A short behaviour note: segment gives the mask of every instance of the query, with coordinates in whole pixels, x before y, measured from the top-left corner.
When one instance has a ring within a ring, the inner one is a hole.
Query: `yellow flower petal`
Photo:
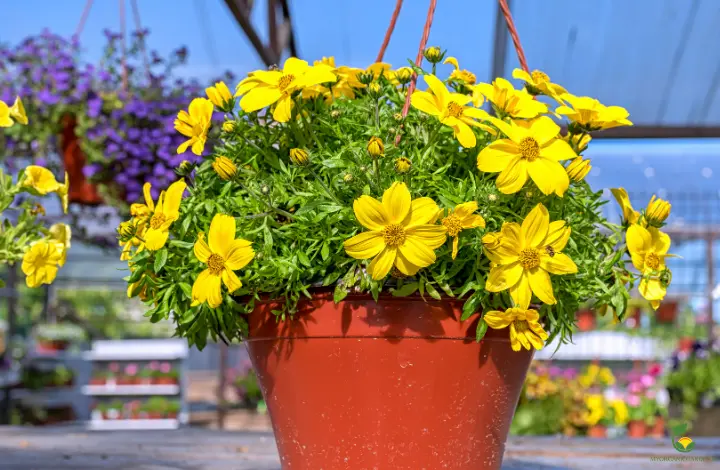
[[[505,169],[501,172],[496,181],[496,185],[499,191],[505,194],[512,194],[517,192],[523,187],[526,182],[528,177],[527,162],[526,160],[516,156]]]
[[[273,111],[273,118],[278,122],[284,123],[290,120],[292,115],[293,103],[292,99],[289,95],[285,94],[278,101]]]
[[[560,128],[553,120],[546,116],[541,116],[534,120],[531,125],[530,128],[531,135],[539,144],[542,147],[557,138],[560,132]],[[558,141],[561,142],[567,144],[563,141]]]
[[[476,136],[468,125],[463,122],[459,121],[458,124],[453,127],[455,136],[463,147],[468,148],[472,148],[476,146]]]
[[[649,230],[651,237],[651,250],[657,254],[666,254],[669,249],[671,244],[671,240],[669,236],[656,228],[652,227]]]
[[[430,93],[423,91],[415,91],[411,96],[411,105],[421,111],[433,116],[438,116],[441,114],[435,97]]]
[[[424,244],[422,239],[408,235],[404,244],[398,247],[398,249],[402,254],[411,264],[422,267],[426,267],[435,262],[436,256],[433,249]]]
[[[422,267],[413,264],[399,251],[397,251],[397,256],[395,260],[395,265],[399,271],[406,275],[411,276],[415,275]]]
[[[382,203],[368,195],[364,195],[354,201],[353,207],[356,218],[361,225],[371,230],[377,231],[381,230],[390,223],[389,216]]]
[[[221,274],[221,278],[223,282],[228,289],[229,293],[232,293],[243,286],[240,280],[237,276],[232,270],[228,269],[224,269]]]
[[[505,312],[497,311],[490,311],[485,313],[482,317],[489,327],[495,329],[502,329],[508,327],[513,320],[515,316],[509,315]]]
[[[534,268],[526,272],[532,292],[544,303],[549,304],[554,304],[557,302],[554,296],[550,277],[546,271],[540,268]]]
[[[523,309],[527,309],[531,303],[532,293],[527,273],[524,271],[517,283],[509,289],[509,293],[516,307]]]
[[[553,274],[560,274],[558,275],[577,273],[578,269],[575,263],[566,255],[562,253],[555,253],[552,257],[545,253],[541,253],[540,262],[540,267],[545,270]]]
[[[556,139],[546,146],[540,148],[540,156],[555,161],[559,161],[578,158],[578,155],[572,149],[568,143],[563,140]]]
[[[537,158],[534,162],[529,162],[527,166],[529,175],[543,194],[548,195],[554,193],[562,197],[569,187],[569,178],[565,169],[559,162],[544,158]]]
[[[410,211],[403,224],[406,228],[406,230],[414,226],[433,223],[437,216],[439,209],[436,203],[430,198],[426,197],[423,197],[412,200]]]
[[[549,224],[548,234],[544,242],[544,246],[549,246],[556,252],[562,251],[566,246],[571,234],[571,228],[566,226],[565,221],[561,220],[557,221],[554,221]]]
[[[438,98],[439,103],[442,108],[446,106],[450,99],[450,95],[445,85],[436,77],[432,75],[424,75],[423,78],[426,83],[432,91],[434,95]]]
[[[225,260],[225,266],[233,271],[241,269],[247,265],[254,257],[255,253],[251,246],[251,242],[243,239],[237,239],[232,241]]]
[[[356,259],[368,259],[374,257],[384,249],[385,245],[382,233],[377,231],[367,231],[359,234],[349,239],[344,242],[344,247],[348,255]]]
[[[491,292],[500,292],[508,289],[518,283],[523,273],[523,269],[519,262],[515,262],[508,265],[503,265],[492,268],[486,282],[485,289]]]
[[[169,231],[158,230],[150,228],[146,231],[144,239],[145,239],[145,248],[151,251],[155,251],[159,250],[164,246],[168,239],[169,235]]]
[[[455,57],[449,56],[443,62],[443,64],[452,64],[456,70],[459,69],[459,65],[457,60]]]
[[[446,240],[446,228],[441,225],[431,225],[420,225],[411,227],[405,229],[406,239],[414,238],[419,240],[424,245],[434,250],[444,244]]]
[[[205,241],[205,234],[202,232],[200,232],[196,241],[194,245],[194,255],[199,261],[206,264],[208,259],[212,253],[209,247]]]
[[[299,59],[295,57],[290,57],[285,60],[283,67],[283,73],[286,74],[300,75],[308,71],[310,67],[307,61]]]
[[[639,225],[633,225],[628,228],[626,236],[626,241],[628,249],[631,253],[644,253],[652,244],[652,237],[649,231]]]
[[[176,220],[179,216],[179,209],[181,204],[182,196],[187,186],[183,180],[180,180],[170,185],[164,198],[162,211],[166,218]]]
[[[409,213],[411,206],[411,195],[404,182],[394,182],[391,187],[384,192],[382,200],[382,204],[388,217],[388,223],[393,224],[398,224],[402,222]]]
[[[477,166],[480,171],[493,173],[502,171],[509,166],[513,159],[520,155],[517,145],[508,139],[501,139],[493,142],[489,145],[481,150],[477,158]]]
[[[457,253],[458,253],[459,237],[455,236],[452,241],[452,252],[451,256],[453,260],[456,259]]]
[[[538,203],[526,217],[522,223],[520,237],[524,243],[523,248],[529,247],[536,248],[540,246],[547,236],[549,228],[549,215],[547,210],[543,204]]]
[[[212,253],[216,253],[226,259],[232,243],[235,239],[236,225],[235,218],[224,214],[216,214],[212,219],[208,235],[209,247]]]
[[[531,346],[524,332],[518,332],[513,323],[510,323],[510,331],[511,345],[514,350],[518,351],[520,348],[516,349],[518,343],[527,350],[531,350]],[[514,344],[512,344],[514,339]]]
[[[390,271],[395,261],[397,253],[397,248],[387,246],[372,260],[367,269],[368,272],[374,280],[379,280],[385,278]],[[405,273],[403,274],[410,275],[409,273]],[[399,265],[397,269],[400,269]]]
[[[283,94],[278,88],[274,87],[259,86],[259,87],[254,88],[244,95],[240,101],[240,107],[246,112],[253,112],[264,108],[278,101]]]

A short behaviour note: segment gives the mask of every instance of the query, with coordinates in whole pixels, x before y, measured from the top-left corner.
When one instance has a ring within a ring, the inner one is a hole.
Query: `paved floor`
[[[48,428],[24,428],[10,427],[0,428],[0,469],[27,470],[281,470],[272,435],[264,432],[238,432],[188,428],[177,431],[87,432],[76,426]],[[503,470],[544,470],[587,469],[620,470],[681,468],[702,469],[720,469],[720,439],[696,439],[696,449],[691,454],[680,454],[673,449],[669,440],[601,440],[546,438],[514,438],[508,443]],[[652,461],[657,458],[695,458],[714,459],[714,462],[692,462]]]

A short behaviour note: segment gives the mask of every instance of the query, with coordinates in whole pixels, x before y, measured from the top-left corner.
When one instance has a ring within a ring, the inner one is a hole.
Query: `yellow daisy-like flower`
[[[70,226],[63,223],[56,223],[51,226],[49,230],[50,234],[50,241],[55,242],[60,250],[61,252],[61,257],[59,262],[59,266],[64,266],[67,257],[67,253],[71,246],[71,241],[72,235]]]
[[[637,223],[640,216],[639,212],[633,209],[627,191],[623,188],[612,188],[611,191],[621,208],[623,212],[624,223],[629,224],[633,224]]]
[[[19,96],[15,100],[14,104],[9,109],[9,115],[17,122],[23,125],[27,125],[29,121],[23,104]]]
[[[569,178],[565,169],[559,161],[577,158],[577,155],[567,143],[558,137],[560,127],[545,115],[530,122],[514,122],[508,123],[491,117],[491,121],[509,138],[496,140],[481,150],[477,158],[477,167],[482,172],[501,172],[495,183],[499,191],[505,194],[517,193],[525,184],[529,176],[544,194],[556,194],[562,197],[569,185]]]
[[[61,186],[59,182],[55,178],[51,171],[43,167],[35,165],[31,165],[25,168],[22,186],[40,195],[45,195],[49,193],[58,191]]]
[[[588,410],[587,411],[584,416],[584,420],[589,426],[593,426],[599,423],[606,415],[606,405],[605,398],[599,394],[593,394],[585,396],[585,403]]]
[[[627,248],[630,253],[633,265],[643,276],[639,286],[639,292],[646,299],[650,301],[655,310],[664,298],[670,281],[669,272],[665,263],[665,259],[674,255],[668,254],[671,243],[670,237],[666,234],[653,227],[646,228],[636,224],[630,226],[627,231],[626,238]]]
[[[589,160],[583,159],[582,157],[578,157],[573,159],[566,169],[569,177],[574,181],[579,182],[585,179],[585,178],[590,171],[592,167]]]
[[[394,266],[402,273],[408,276],[416,274],[419,270],[432,264],[436,258],[434,251],[446,241],[446,227],[434,224],[439,210],[438,206],[431,198],[423,197],[413,200],[406,185],[400,182],[396,182],[384,192],[381,202],[370,196],[364,195],[354,201],[353,207],[355,215],[360,224],[369,229],[344,242],[344,247],[348,255],[356,259],[373,259],[367,269],[374,280],[383,279]]]
[[[578,96],[567,93],[560,97],[566,104],[560,106],[556,109],[556,113],[565,116],[570,120],[588,130],[596,130],[607,129],[622,126],[630,126],[634,124],[628,119],[629,113],[625,108],[618,106],[605,106],[596,99],[590,97]]]
[[[179,210],[183,193],[186,188],[186,184],[182,179],[170,185],[167,192],[163,191],[158,198],[157,205],[154,204],[149,192],[149,187],[145,194],[147,207],[151,210],[151,214],[147,228],[144,234],[145,246],[148,250],[155,251],[161,249],[165,244],[169,236],[169,228],[173,222],[179,218]]]
[[[546,104],[536,100],[529,93],[524,90],[516,90],[510,82],[502,78],[498,78],[491,83],[493,84],[482,83],[475,85],[473,89],[475,95],[475,92],[482,94],[488,100],[502,113],[516,119],[531,119],[548,112],[548,108]]]
[[[0,100],[0,127],[11,127],[14,123],[10,116],[10,109],[8,105],[4,101]]]
[[[454,66],[454,69],[450,76],[450,80],[455,80],[460,81],[468,85],[474,85],[476,82],[476,77],[473,73],[459,67],[459,63],[455,57],[447,57],[443,63],[448,64],[449,63]]]
[[[36,288],[43,284],[50,284],[54,281],[57,274],[58,268],[63,258],[63,254],[57,242],[44,240],[33,244],[24,255],[21,268],[26,277],[26,285],[31,288]]]
[[[205,89],[208,98],[212,103],[214,105],[220,109],[226,108],[231,101],[232,103],[233,97],[227,85],[221,81],[216,83],[213,87],[209,87]]]
[[[285,61],[282,70],[256,71],[252,75],[254,86],[245,93],[240,102],[240,107],[246,112],[253,112],[277,103],[273,112],[273,118],[278,122],[288,122],[291,117],[293,105],[292,95],[295,91],[323,83],[336,81],[337,77],[329,66],[310,66],[306,61],[291,57]],[[249,88],[246,84],[245,89]]]
[[[401,67],[396,70],[388,72],[390,82],[395,86],[399,86],[407,84],[411,81],[413,74],[413,70],[409,67]]]
[[[485,227],[485,220],[479,215],[474,213],[478,208],[477,202],[472,201],[457,205],[450,213],[441,220],[442,225],[446,227],[447,231],[447,235],[453,238],[452,245],[452,259],[456,258],[458,251],[459,235],[462,230],[467,229],[471,229],[479,227]],[[442,215],[442,209],[438,215]]]
[[[121,236],[128,236],[132,234],[132,236],[119,241],[119,244],[122,248],[120,260],[123,261],[127,261],[131,259],[134,254],[133,250],[136,249],[136,254],[143,250],[144,246],[141,239],[144,237],[144,232],[147,226],[146,219],[140,219],[134,218],[128,221],[122,222],[118,228],[118,231]]]
[[[570,144],[573,149],[579,154],[580,154],[586,150],[591,139],[591,135],[586,133],[582,133],[578,134],[567,133],[562,139]]]
[[[192,288],[192,307],[207,302],[211,308],[217,308],[222,302],[221,281],[231,294],[242,286],[241,281],[234,272],[246,266],[255,257],[250,241],[235,238],[236,226],[235,219],[229,215],[221,214],[216,214],[211,222],[207,243],[203,232],[199,233],[197,240],[194,245],[194,253],[197,259],[207,265],[207,269],[201,272],[195,281]]]
[[[667,219],[670,214],[671,209],[671,205],[668,201],[658,198],[654,195],[653,195],[646,208],[645,214],[648,224],[658,226],[662,224]]]
[[[540,70],[535,70],[530,73],[528,73],[521,69],[515,68],[512,74],[513,78],[522,80],[525,82],[527,90],[533,95],[542,94],[558,99],[562,95],[567,93],[567,90],[561,86],[551,82],[549,76]]]
[[[471,101],[471,97],[457,93],[450,93],[442,81],[432,75],[424,75],[423,77],[428,86],[430,91],[422,91],[416,90],[411,97],[411,104],[418,109],[437,118],[443,124],[452,128],[455,136],[463,147],[468,148],[476,147],[476,137],[470,126],[478,127],[494,134],[494,129],[478,122],[474,119],[488,120],[489,116],[485,111],[466,105]]]
[[[196,98],[191,101],[188,111],[181,110],[178,114],[174,124],[176,130],[189,139],[180,145],[177,150],[178,154],[184,153],[190,146],[192,151],[196,155],[201,155],[204,149],[209,129],[211,125],[212,114],[214,107],[210,100],[203,98]]]
[[[130,211],[132,216],[136,218],[145,218],[149,217],[152,213],[154,205],[151,194],[151,183],[145,183],[143,187],[143,195],[144,193],[145,204],[141,203],[135,203],[131,204]]]
[[[527,309],[530,304],[533,292],[543,303],[550,304],[556,303],[549,274],[571,274],[577,272],[577,266],[569,257],[561,252],[565,247],[570,237],[571,229],[562,221],[555,221],[550,224],[548,211],[542,204],[538,204],[527,216],[520,226],[516,223],[503,224],[500,246],[493,250],[486,250],[487,257],[498,266],[492,267],[484,288],[490,292],[500,292],[508,289],[516,307]]]
[[[616,425],[621,426],[627,424],[629,417],[629,412],[628,407],[624,400],[620,399],[614,399],[610,404],[614,412],[614,420]]]
[[[514,351],[518,351],[522,348],[529,350],[534,349],[539,350],[543,348],[544,342],[548,339],[548,335],[539,322],[539,315],[536,310],[523,308],[510,308],[504,311],[490,311],[484,314],[483,318],[489,327],[496,329],[501,329],[510,327],[510,335],[511,347]]]
[[[372,73],[374,81],[384,75],[387,77],[389,76],[391,69],[391,65],[387,63],[381,62],[377,62],[372,64],[366,69],[365,73]]]

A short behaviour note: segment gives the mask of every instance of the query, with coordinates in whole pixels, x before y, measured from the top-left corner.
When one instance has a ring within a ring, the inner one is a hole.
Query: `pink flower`
[[[633,382],[629,385],[628,389],[631,394],[638,394],[642,392],[643,390],[643,385],[639,382]]]
[[[662,370],[662,366],[658,363],[654,363],[649,366],[648,371],[648,372],[651,376],[656,377],[661,374]]]
[[[109,364],[109,367],[108,367],[111,372],[115,373],[119,372],[120,368],[119,364],[114,362],[113,362]]]
[[[166,374],[170,372],[172,368],[171,364],[168,362],[164,362],[160,364],[160,370],[161,372]]]
[[[551,377],[556,377],[561,376],[563,372],[561,368],[556,366],[551,366],[550,368],[549,366],[548,372]]]
[[[130,376],[134,376],[136,375],[138,371],[138,367],[136,364],[132,363],[126,366],[124,371],[126,375]]]
[[[640,405],[641,401],[640,397],[637,395],[629,395],[627,401],[627,402],[629,406],[636,407]]]
[[[155,371],[155,370],[159,370],[159,362],[157,361],[151,361],[149,365],[149,369]]]
[[[655,383],[655,378],[649,375],[643,375],[640,380],[643,386],[647,387],[648,388],[654,385]]]

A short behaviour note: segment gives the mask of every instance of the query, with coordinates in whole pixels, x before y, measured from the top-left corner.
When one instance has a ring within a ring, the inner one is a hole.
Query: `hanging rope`
[[[74,36],[79,38],[79,37],[83,30],[91,9],[93,4],[93,0],[87,0],[84,8],[79,22],[75,32]]]
[[[143,60],[146,76],[149,84],[151,78],[151,74],[149,62],[147,52],[145,45],[145,38],[144,36],[140,38],[140,42],[139,44]],[[137,4],[137,0],[130,0],[134,18],[135,27],[139,34],[142,34],[142,27],[140,17],[139,9]]]
[[[418,68],[422,64],[423,54],[428,40],[436,6],[437,0],[430,0],[430,3],[425,25],[419,47],[418,53],[416,59],[415,64]],[[415,72],[409,85],[405,102],[402,112],[403,117],[407,116],[410,106],[411,96],[416,87],[417,75]]]
[[[124,92],[128,92],[128,81],[127,58],[126,33],[125,3],[124,0],[119,0],[119,11],[121,42],[121,56],[122,78],[122,88]]]
[[[384,39],[377,57],[375,62],[381,62],[383,58],[390,41],[392,35],[402,6],[403,0],[397,0],[391,19],[390,23],[386,32]]]
[[[521,67],[525,72],[530,73],[523,49],[520,43],[519,35],[515,26],[509,6],[506,0],[498,0],[504,17],[506,21],[507,27],[513,42],[518,58]]]

